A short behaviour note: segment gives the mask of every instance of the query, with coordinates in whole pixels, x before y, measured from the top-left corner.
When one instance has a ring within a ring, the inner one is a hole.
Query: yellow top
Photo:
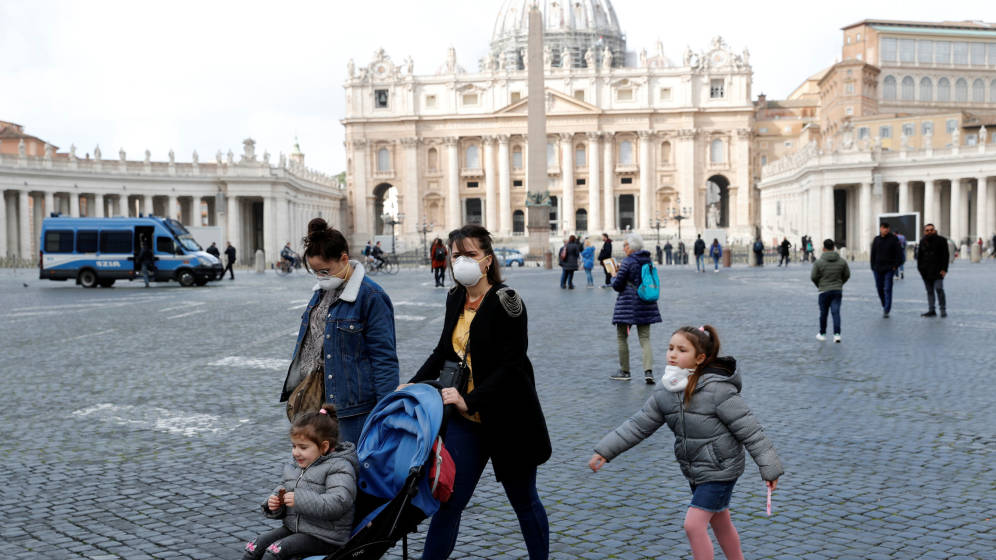
[[[476,310],[469,309],[465,308],[459,318],[454,328],[451,339],[453,348],[457,355],[462,357],[468,350],[470,331],[470,326],[476,315]],[[467,383],[467,394],[471,393],[474,389],[474,383],[472,371],[471,357],[468,352],[465,358],[468,369],[470,373]],[[469,420],[480,423],[481,419],[478,413],[470,414],[460,413]]]

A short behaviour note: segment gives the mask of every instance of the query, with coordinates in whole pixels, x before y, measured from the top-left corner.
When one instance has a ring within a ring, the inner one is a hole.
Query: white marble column
[[[872,238],[877,234],[877,227],[873,213],[872,202],[872,185],[868,182],[859,183],[858,194],[860,217],[858,224],[860,234],[859,239],[860,246],[857,251],[866,253],[870,251]]]
[[[912,212],[912,181],[907,180],[907,181],[900,182],[898,187],[899,191],[898,211],[901,213],[908,213]]]
[[[3,222],[0,226],[0,258],[4,258],[8,256],[9,252],[8,245],[7,225],[9,220],[7,210],[6,195],[2,188],[0,188],[0,217],[3,217]]]
[[[649,231],[653,214],[652,210],[654,198],[653,192],[654,176],[655,172],[652,166],[651,139],[652,135],[651,131],[642,130],[638,132],[640,148],[640,180],[639,215],[638,230],[645,232]]]
[[[105,204],[104,195],[100,193],[96,193],[94,196],[94,201],[93,216],[98,217],[105,217]]]
[[[588,140],[586,157],[589,169],[588,176],[588,231],[597,235],[602,230],[600,188],[601,181],[600,156],[600,144],[601,132],[590,132],[586,135]]]
[[[80,217],[80,195],[75,192],[70,192],[68,196],[70,200],[70,213],[72,217],[76,218]]]
[[[960,247],[964,237],[967,235],[966,213],[964,207],[964,189],[961,178],[951,179],[950,200],[950,222],[949,226],[950,238]]]
[[[55,205],[54,193],[50,192],[45,192],[43,196],[44,196],[44,216],[49,216],[53,212],[57,212],[58,210]]]
[[[568,133],[559,134],[561,154],[561,175],[563,210],[560,221],[561,231],[569,234],[575,231],[575,191],[573,134]]]
[[[168,195],[166,210],[165,214],[167,218],[172,218],[176,219],[178,214],[177,203],[177,197],[173,194]]]
[[[267,265],[271,262],[275,262],[279,251],[278,247],[282,247],[282,243],[278,246],[275,218],[275,202],[273,196],[263,196],[263,237],[264,261]]]
[[[123,194],[117,196],[117,206],[115,215],[117,216],[128,217],[127,200],[127,195]]]
[[[976,238],[982,237],[984,242],[992,235],[990,227],[988,212],[989,206],[987,176],[981,176],[977,178],[976,215],[976,228],[977,234]]]
[[[143,195],[142,199],[143,203],[143,213],[146,217],[154,214],[154,200],[152,195]]]
[[[928,223],[933,223],[939,229],[937,222],[939,218],[938,214],[937,197],[937,188],[936,181],[931,179],[924,180],[924,209],[922,219],[922,227]]]
[[[406,215],[401,226],[406,234],[413,240],[416,236],[422,215],[421,206],[420,178],[418,160],[418,153],[421,142],[417,137],[401,139],[404,155],[404,211]]]
[[[364,242],[371,237],[373,225],[368,222],[368,194],[367,173],[368,165],[367,144],[366,140],[358,139],[352,141],[353,185],[353,223],[354,233],[353,244]]]
[[[509,145],[509,135],[503,134],[497,136],[498,146],[498,160],[497,164],[498,172],[499,206],[499,234],[502,236],[510,236],[513,228],[510,192],[510,168]]]
[[[616,229],[615,211],[615,198],[614,194],[615,186],[614,156],[615,148],[615,143],[613,133],[607,133],[605,136],[606,142],[603,148],[603,167],[604,181],[602,186],[603,190],[603,213],[604,217],[603,224],[603,229],[607,231],[612,231]]]
[[[823,239],[835,239],[835,217],[834,188],[834,184],[828,184],[823,186],[821,194],[821,230]]]
[[[448,183],[446,202],[446,226],[447,230],[451,230],[459,228],[462,224],[462,219],[460,193],[458,141],[457,137],[448,137],[444,139],[447,150],[447,185]]]
[[[18,192],[18,221],[19,243],[19,257],[23,259],[28,259],[31,255],[31,233],[29,207],[29,193],[25,189]]]
[[[239,241],[239,226],[240,219],[238,215],[239,207],[237,197],[230,193],[226,193],[227,210],[226,214],[227,228],[227,237],[226,241],[230,242],[235,246]]]
[[[483,138],[484,150],[484,154],[485,206],[485,227],[493,234],[497,233],[499,229],[498,213],[499,207],[499,203],[497,194],[498,178],[496,175],[495,161],[495,146],[496,138],[493,136],[486,136]]]

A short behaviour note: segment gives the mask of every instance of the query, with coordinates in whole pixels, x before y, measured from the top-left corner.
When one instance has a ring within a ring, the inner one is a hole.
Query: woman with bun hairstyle
[[[546,512],[536,490],[536,468],[551,456],[551,445],[544,416],[536,392],[533,369],[527,354],[527,316],[525,306],[517,293],[502,283],[489,232],[479,225],[467,225],[450,233],[447,242],[451,258],[451,272],[456,284],[448,295],[442,332],[436,347],[410,383],[438,379],[446,361],[463,362],[468,370],[467,378],[461,387],[447,387],[442,390],[443,403],[455,406],[458,413],[451,416],[446,427],[445,443],[455,463],[456,475],[452,496],[433,517],[430,523],[422,556],[422,560],[440,560],[450,557],[457,539],[461,517],[489,460],[517,516],[530,560],[547,559],[549,551],[549,530]]]
[[[396,352],[395,324],[392,301],[381,287],[367,277],[362,263],[350,259],[346,238],[320,218],[309,221],[307,235],[303,240],[305,264],[316,280],[313,295],[303,315],[293,356],[279,401],[286,402],[296,387],[310,374],[321,370],[324,384],[324,403],[336,407],[341,441],[357,442],[367,416],[381,398],[395,389],[399,381],[399,364]]]

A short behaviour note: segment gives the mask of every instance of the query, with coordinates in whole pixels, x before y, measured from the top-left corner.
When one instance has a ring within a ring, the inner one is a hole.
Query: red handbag
[[[430,456],[429,479],[431,489],[433,497],[442,502],[447,502],[452,495],[455,478],[455,464],[451,456],[444,445],[441,437],[437,437]]]

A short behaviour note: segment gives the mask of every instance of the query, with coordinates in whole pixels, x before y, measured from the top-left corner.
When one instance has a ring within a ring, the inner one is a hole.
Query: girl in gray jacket
[[[262,535],[246,544],[243,560],[272,560],[330,554],[346,543],[351,533],[356,493],[356,475],[358,464],[354,443],[338,441],[338,423],[333,407],[327,406],[318,411],[302,413],[295,417],[290,431],[293,461],[284,467],[282,480],[262,507],[264,514],[270,519],[283,519],[283,526]]]
[[[588,465],[595,473],[606,463],[649,436],[666,423],[676,437],[674,449],[680,468],[690,484],[693,496],[685,517],[684,526],[695,560],[713,560],[713,549],[706,527],[711,525],[717,540],[729,560],[743,560],[739,537],[730,517],[729,505],[734,485],[745,468],[744,446],[751,453],[769,490],[774,490],[783,470],[772,444],[740,395],[741,383],[733,357],[719,357],[720,341],[716,331],[710,324],[702,327],[682,327],[674,332],[669,343],[663,387],[654,393],[639,412],[600,440]]]

